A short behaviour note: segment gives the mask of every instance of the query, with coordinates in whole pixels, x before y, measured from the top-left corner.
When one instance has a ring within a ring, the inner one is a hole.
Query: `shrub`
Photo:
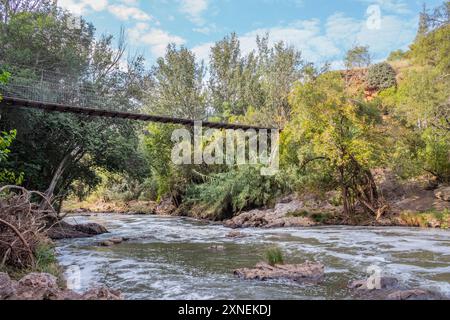
[[[266,250],[265,254],[268,265],[269,263],[272,267],[273,266],[277,264],[282,264],[284,263],[283,254],[280,248],[278,247],[273,247]]]
[[[383,62],[384,63],[375,64],[369,68],[366,80],[367,86],[374,89],[383,90],[391,87],[396,86],[396,73],[390,64]]]
[[[299,210],[301,211],[296,211],[287,213],[286,216],[287,217],[307,217],[309,215],[308,211],[304,210]]]
[[[236,213],[242,210],[246,210],[269,205],[278,197],[282,195],[285,189],[284,180],[277,176],[262,176],[257,166],[243,166],[239,168],[205,177],[206,182],[202,184],[190,186],[187,193],[187,204],[196,205],[200,205],[208,212],[209,218],[218,220],[230,218]]]

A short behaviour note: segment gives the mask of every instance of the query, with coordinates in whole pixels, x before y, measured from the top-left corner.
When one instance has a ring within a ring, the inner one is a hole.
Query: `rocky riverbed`
[[[450,294],[450,245],[448,231],[432,229],[358,227],[342,226],[275,228],[249,228],[231,231],[221,224],[178,217],[115,215],[94,215],[74,218],[79,223],[101,223],[111,232],[90,238],[66,239],[57,242],[58,259],[61,265],[71,271],[65,274],[70,281],[77,280],[80,286],[75,290],[80,295],[92,288],[104,286],[121,291],[124,299],[350,299],[440,299]],[[259,263],[264,260],[265,250],[277,245],[285,256],[285,265],[275,266]],[[396,279],[393,286],[371,289],[364,285],[371,284],[372,267],[377,269],[381,277]],[[306,260],[312,261],[309,269],[304,266]],[[297,281],[310,278],[315,281]],[[101,245],[105,241],[109,241],[108,246]],[[122,239],[113,243],[110,239]]]

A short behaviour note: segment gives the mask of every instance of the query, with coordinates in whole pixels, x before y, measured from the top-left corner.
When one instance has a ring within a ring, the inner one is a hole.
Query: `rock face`
[[[237,216],[229,220],[225,221],[224,226],[232,228],[263,227],[268,228],[287,227],[306,226],[313,226],[318,224],[310,218],[305,216],[296,216],[295,213],[300,211],[305,210],[306,203],[304,201],[296,200],[289,200],[291,201],[278,203],[273,209],[257,209],[241,213]],[[332,211],[337,209],[328,204],[321,209]]]
[[[52,228],[47,231],[47,235],[52,239],[56,240],[63,239],[78,238],[82,238],[89,237],[105,233],[108,233],[108,230],[103,226],[95,223],[91,223],[75,225],[70,224],[64,221],[61,221],[53,226]]]
[[[57,279],[52,275],[44,273],[30,273],[18,281],[11,280],[9,276],[5,273],[0,273],[0,300],[121,300],[123,299],[120,292],[102,287],[92,289],[83,294],[79,294],[73,291],[65,289],[60,289],[57,283]]]
[[[444,201],[450,201],[450,186],[442,186],[440,187],[434,191],[434,194],[436,198]]]
[[[155,211],[155,214],[160,215],[171,215],[175,212],[177,208],[176,207],[173,203],[171,198],[169,197],[167,197],[163,199],[162,200],[156,207],[154,211]]]
[[[263,262],[259,263],[253,268],[243,268],[234,270],[234,274],[243,279],[256,280],[260,280],[262,281],[270,279],[286,279],[301,282],[312,282],[314,283],[320,281],[324,275],[324,265],[320,263],[316,263],[308,261],[302,264],[286,265],[278,265],[272,266]]]
[[[347,288],[354,290],[358,298],[363,299],[390,300],[437,300],[444,299],[444,297],[437,293],[428,290],[416,288],[410,289],[402,287],[402,286],[396,278],[388,277],[381,277],[379,280],[378,286],[376,286],[376,282],[369,280],[356,280],[349,283]]]

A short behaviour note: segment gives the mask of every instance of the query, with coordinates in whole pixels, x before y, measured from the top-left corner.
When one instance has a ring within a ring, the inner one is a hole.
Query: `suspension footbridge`
[[[135,112],[120,111],[121,107],[119,103],[110,100],[96,90],[92,83],[88,83],[56,73],[43,70],[38,71],[27,72],[17,75],[13,71],[11,76],[6,84],[0,84],[0,93],[2,97],[1,106],[9,108],[17,107],[22,108],[38,109],[48,112],[58,112],[69,113],[94,117],[102,117],[135,120],[150,122],[176,124],[189,126],[193,126],[200,121],[203,127],[219,129],[230,129],[234,130],[241,129],[245,130],[249,129],[262,130],[279,130],[274,128],[235,123],[229,123],[209,121],[203,121],[199,119],[190,119],[167,116],[147,114]]]

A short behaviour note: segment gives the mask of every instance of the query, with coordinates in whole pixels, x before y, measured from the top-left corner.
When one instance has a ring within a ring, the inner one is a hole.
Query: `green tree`
[[[18,175],[14,172],[5,168],[5,163],[7,162],[9,153],[11,152],[9,149],[16,136],[16,130],[11,130],[8,132],[1,132],[0,135],[0,185],[7,183],[12,183],[17,185],[22,183],[23,178],[23,174]],[[7,72],[4,71],[0,73],[0,85],[5,85],[11,75]],[[0,93],[0,102],[2,101],[2,97]]]
[[[161,115],[167,115],[192,119],[204,119],[207,115],[206,102],[206,93],[203,85],[204,81],[205,69],[203,63],[197,63],[194,55],[191,51],[184,47],[177,49],[174,44],[170,44],[167,48],[165,56],[158,59],[152,70],[151,77],[151,83],[152,87],[147,96],[146,105],[149,112],[155,113]]]
[[[356,68],[364,68],[368,67],[371,63],[371,59],[368,46],[354,46],[354,47],[348,50],[344,59],[344,63],[347,70],[350,70]]]
[[[103,107],[116,109],[119,105],[122,111],[138,109],[142,91],[142,85],[145,81],[142,71],[143,60],[138,57],[129,63],[127,70],[123,71],[118,66],[124,52],[124,40],[120,39],[118,49],[112,47],[112,37],[106,36],[94,41],[94,28],[83,20],[75,28],[72,22],[74,17],[50,4],[43,4],[37,9],[21,10],[10,13],[7,20],[3,22],[0,34],[2,65],[12,71],[12,77],[40,78],[43,71],[53,76],[55,81],[64,80],[69,75],[78,82],[82,82],[96,90],[97,98],[106,102]],[[15,128],[17,133],[14,149],[9,156],[10,167],[25,172],[24,186],[29,189],[46,191],[48,195],[59,196],[60,200],[66,196],[74,181],[81,180],[93,186],[100,181],[95,173],[95,168],[99,167],[118,172],[129,172],[139,177],[146,166],[138,147],[139,140],[136,132],[137,126],[129,122],[110,119],[95,119],[87,117],[15,108],[1,111],[0,128],[5,131]]]
[[[378,215],[381,203],[378,194],[370,169],[383,161],[383,143],[384,137],[378,127],[380,121],[379,110],[371,105],[354,100],[346,94],[344,81],[338,73],[325,73],[309,83],[296,83],[290,100],[293,108],[293,118],[285,130],[284,135],[285,150],[297,145],[297,160],[300,167],[310,170],[328,168],[332,176],[331,184],[340,189],[344,207],[345,214],[349,215],[354,212],[357,202],[370,213]],[[311,165],[316,163],[324,164],[318,168]]]

